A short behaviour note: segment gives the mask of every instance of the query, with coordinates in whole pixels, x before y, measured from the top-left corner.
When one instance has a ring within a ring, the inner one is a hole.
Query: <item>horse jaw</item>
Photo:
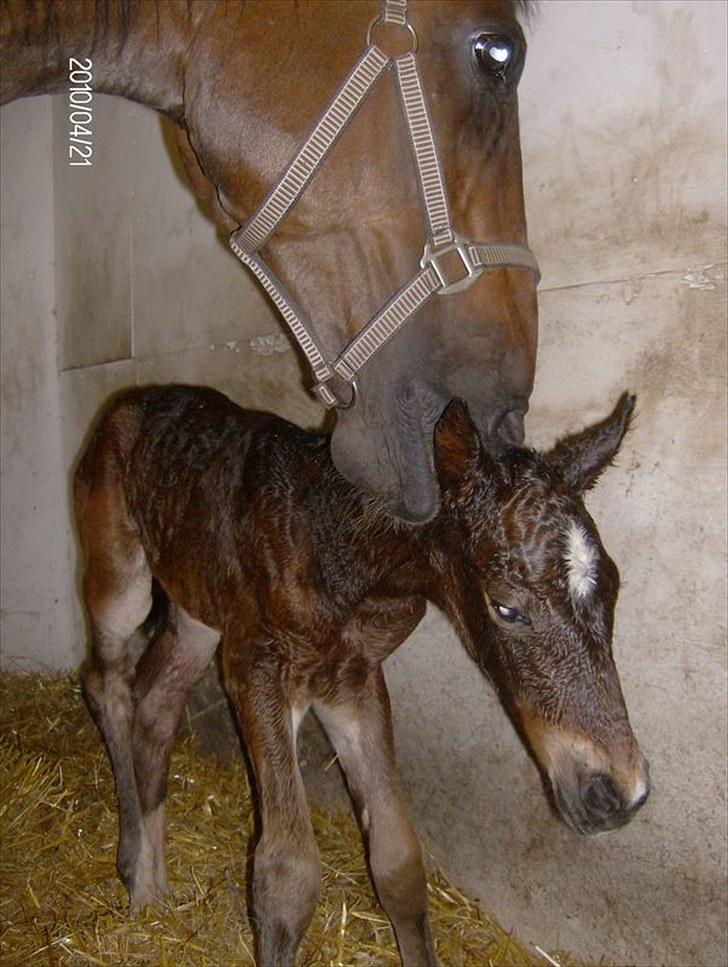
[[[352,409],[339,412],[331,443],[332,460],[339,471],[350,482],[380,500],[394,516],[415,523],[427,521],[436,515],[439,507],[439,490],[434,470],[432,438],[435,423],[442,409],[441,401],[425,387],[411,383],[395,389],[383,386],[381,392],[360,397]]]
[[[453,394],[444,387],[439,390],[417,379],[398,384],[394,390],[382,387],[375,403],[360,398],[352,409],[339,411],[331,442],[332,459],[339,472],[351,483],[380,500],[392,515],[411,523],[424,523],[437,515],[440,505],[440,491],[434,464],[433,436],[435,424]],[[516,409],[477,398],[468,402],[476,416],[476,423],[488,449],[496,451],[507,445],[519,445],[523,440],[523,415],[525,404]]]

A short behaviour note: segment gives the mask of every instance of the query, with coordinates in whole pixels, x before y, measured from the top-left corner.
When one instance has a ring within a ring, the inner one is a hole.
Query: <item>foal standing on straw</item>
[[[164,853],[164,798],[171,747],[185,698],[220,646],[225,684],[245,737],[255,775],[261,823],[254,861],[252,893],[260,965],[291,965],[320,893],[320,863],[294,747],[302,717],[312,707],[331,737],[357,807],[378,897],[392,922],[404,964],[437,964],[428,921],[426,883],[419,843],[406,814],[395,763],[389,702],[381,662],[417,627],[429,598],[451,617],[466,647],[518,720],[551,784],[565,822],[585,834],[626,823],[648,797],[648,769],[630,727],[610,647],[619,576],[581,499],[620,447],[635,401],[625,395],[609,418],[543,456],[517,448],[496,459],[487,454],[462,402],[451,402],[435,429],[435,460],[443,498],[438,516],[422,526],[399,523],[341,477],[331,462],[328,437],[305,432],[271,415],[244,411],[214,390],[179,386],[131,390],[112,401],[81,459],[75,478],[75,513],[85,560],[84,597],[92,633],[92,653],[84,674],[85,695],[109,750],[116,780],[120,818],[118,867],[135,911],[168,892]],[[156,629],[135,667],[130,644],[140,626]]]

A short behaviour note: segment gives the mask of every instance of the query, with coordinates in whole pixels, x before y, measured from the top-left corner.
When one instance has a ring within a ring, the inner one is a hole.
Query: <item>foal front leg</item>
[[[361,690],[338,696],[336,701],[316,701],[313,707],[331,740],[346,775],[350,791],[358,808],[362,827],[367,838],[371,871],[378,897],[393,925],[403,963],[408,967],[439,964],[431,934],[427,908],[427,884],[419,843],[406,812],[395,761],[389,697],[381,668],[376,667]]]
[[[292,708],[282,689],[278,668],[260,666],[245,668],[227,653],[227,641],[223,647],[223,665],[227,689],[237,713],[249,753],[257,787],[260,823],[259,838],[255,851],[252,893],[257,945],[257,963],[263,967],[292,967],[300,941],[310,921],[320,893],[321,873],[319,856],[310,819],[304,788],[295,753],[295,733],[306,708]]]

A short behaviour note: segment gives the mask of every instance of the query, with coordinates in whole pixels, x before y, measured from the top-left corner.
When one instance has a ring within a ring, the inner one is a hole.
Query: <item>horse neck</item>
[[[3,51],[2,103],[24,96],[59,92],[69,87],[70,57],[86,64],[87,58],[92,61],[92,87],[95,92],[117,95],[145,104],[180,121],[184,115],[183,95],[185,54],[207,6],[202,0],[41,0],[33,4],[23,0],[10,0],[4,6],[0,34],[0,47]]]

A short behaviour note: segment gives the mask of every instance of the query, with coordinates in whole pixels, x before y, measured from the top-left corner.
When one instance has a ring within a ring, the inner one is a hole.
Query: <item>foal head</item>
[[[452,403],[436,428],[436,453],[446,508],[463,526],[471,566],[468,597],[461,623],[482,669],[492,678],[548,777],[561,815],[572,828],[586,834],[615,828],[627,822],[645,801],[649,791],[648,768],[629,723],[611,646],[619,576],[584,505],[583,496],[616,454],[629,424],[635,399],[625,395],[607,420],[561,443],[545,455],[513,448],[496,460],[486,453],[463,404]]]

